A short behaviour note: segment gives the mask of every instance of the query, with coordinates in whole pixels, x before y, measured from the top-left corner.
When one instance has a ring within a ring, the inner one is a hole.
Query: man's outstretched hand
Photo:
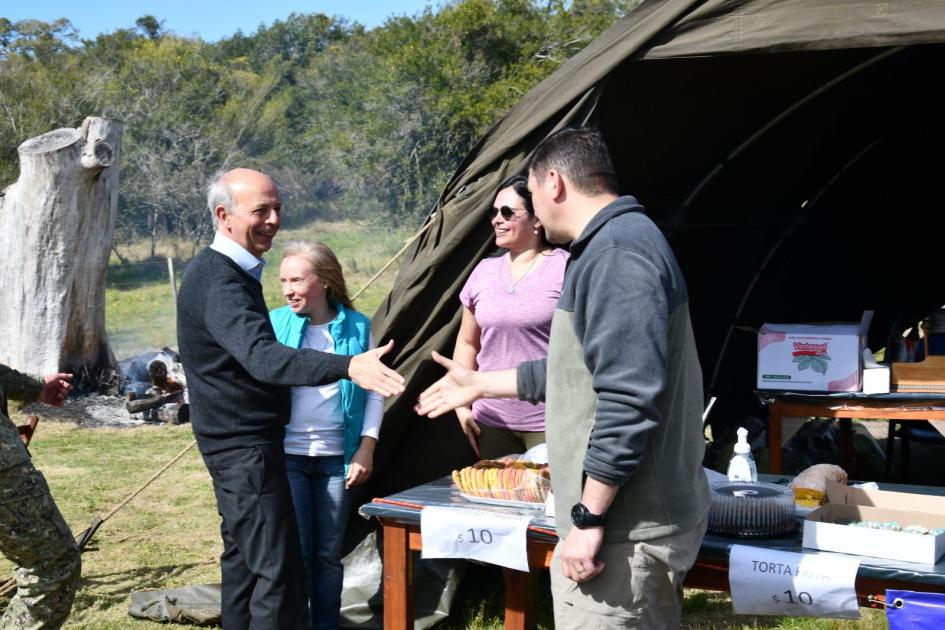
[[[469,405],[483,395],[476,381],[476,372],[446,358],[434,351],[432,355],[433,360],[447,369],[447,374],[421,393],[415,408],[417,414],[435,418],[459,407]]]
[[[398,373],[381,362],[381,357],[393,349],[394,343],[392,339],[384,346],[353,356],[349,365],[348,372],[349,378],[356,384],[366,390],[373,391],[385,397],[401,394],[404,390],[404,378]]]
[[[44,377],[45,382],[38,398],[39,401],[52,406],[62,406],[66,397],[72,389],[71,381],[74,375],[66,373],[56,373]]]

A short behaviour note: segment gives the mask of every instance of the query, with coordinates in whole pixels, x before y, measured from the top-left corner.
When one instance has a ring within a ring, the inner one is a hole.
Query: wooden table
[[[840,428],[839,453],[841,467],[848,471],[853,471],[852,426],[851,418],[881,419],[909,421],[936,420],[945,420],[945,399],[941,395],[929,394],[888,394],[869,396],[856,393],[813,396],[791,393],[761,392],[762,396],[769,399],[769,422],[768,426],[769,470],[773,475],[783,473],[782,442],[782,417],[817,417],[838,419]]]
[[[412,551],[421,551],[422,545],[419,524],[407,523],[400,519],[378,517],[383,526],[384,552],[383,556],[384,630],[406,630],[413,627],[413,616]],[[525,572],[503,568],[505,587],[505,602],[504,627],[508,630],[523,630],[534,627],[534,618],[531,604],[535,587],[536,572]],[[527,548],[529,569],[546,569],[550,568],[555,541],[539,540],[529,537]]]
[[[383,564],[384,630],[407,630],[413,627],[413,552],[421,550],[420,513],[424,505],[462,505],[463,500],[452,486],[449,477],[441,479],[383,499],[375,499],[361,508],[361,514],[377,517],[383,526]],[[884,606],[886,588],[945,593],[945,561],[932,567],[860,556],[860,565],[855,584],[861,606]],[[728,555],[732,544],[751,545],[793,552],[826,553],[802,549],[800,531],[784,537],[768,539],[743,539],[706,535],[696,562],[684,581],[685,587],[729,592],[728,571]],[[523,630],[534,627],[532,603],[536,574],[504,569],[505,582],[505,629],[510,630]],[[534,519],[539,524],[529,529],[527,540],[528,562],[531,569],[550,569],[553,549],[557,539],[552,530],[546,529],[552,523],[546,516]],[[945,494],[945,488],[931,488],[881,483],[882,488],[931,494]],[[764,481],[785,483],[790,479],[775,475],[761,475]]]
[[[553,519],[544,515],[543,511],[473,505],[461,497],[448,476],[382,499],[375,499],[361,508],[362,515],[376,516],[383,526],[383,550],[384,628],[404,630],[413,627],[413,552],[422,550],[420,527],[420,512],[425,505],[447,505],[471,507],[508,513],[527,514],[533,518],[527,533],[527,552],[529,572],[503,568],[505,587],[505,628],[519,630],[535,626],[531,606],[538,570],[549,568],[557,537],[554,531]]]

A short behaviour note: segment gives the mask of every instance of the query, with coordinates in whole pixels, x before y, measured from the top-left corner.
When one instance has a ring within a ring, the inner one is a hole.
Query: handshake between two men
[[[447,373],[420,394],[414,409],[417,414],[434,418],[481,398],[513,397],[517,394],[514,369],[485,372],[477,372],[464,367],[434,351],[432,357],[434,361],[447,369]],[[381,362],[381,357],[393,350],[394,340],[385,345],[352,357],[349,369],[349,379],[364,389],[373,391],[385,397],[400,395],[405,389],[404,377]]]
[[[491,398],[514,397],[517,393],[514,369],[480,372],[469,369],[433,351],[431,355],[433,360],[447,370],[446,374],[420,394],[414,410],[418,415],[435,418],[464,405],[468,405],[480,398]],[[381,362],[381,358],[393,349],[395,341],[391,340],[385,345],[352,357],[349,369],[349,378],[363,389],[373,391],[385,397],[400,395],[405,389],[404,377]]]

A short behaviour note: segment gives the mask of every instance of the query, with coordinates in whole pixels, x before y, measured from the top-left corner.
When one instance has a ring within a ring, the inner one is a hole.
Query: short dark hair
[[[537,177],[543,175],[553,168],[568,177],[578,192],[593,196],[604,194],[619,194],[618,177],[602,134],[597,129],[568,127],[556,132],[542,140],[535,149],[529,161],[528,171]]]

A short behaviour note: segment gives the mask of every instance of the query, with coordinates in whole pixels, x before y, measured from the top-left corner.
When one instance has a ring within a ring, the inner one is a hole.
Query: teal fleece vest
[[[355,310],[348,311],[340,303],[330,302],[337,312],[336,316],[328,325],[328,331],[334,342],[336,355],[353,355],[368,351],[370,343],[370,319]],[[349,379],[340,379],[341,404],[344,418],[344,457],[346,472],[348,464],[360,445],[361,433],[363,426],[366,392]],[[310,321],[308,316],[294,313],[288,305],[270,312],[270,318],[277,340],[284,345],[297,349],[301,347],[305,331]]]

